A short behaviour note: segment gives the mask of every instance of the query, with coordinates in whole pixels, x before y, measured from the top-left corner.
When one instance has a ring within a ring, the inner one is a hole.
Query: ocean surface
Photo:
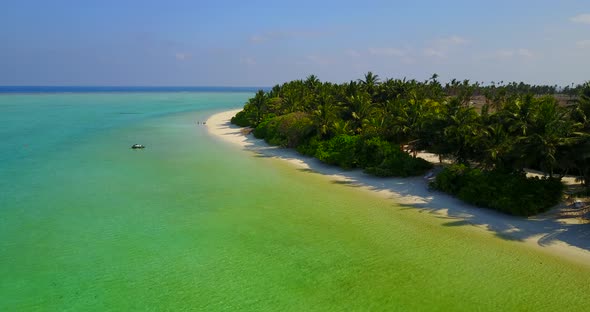
[[[8,90],[0,94],[0,311],[405,311],[432,310],[531,311],[588,310],[590,268],[536,251],[518,242],[505,240],[470,226],[403,207],[359,189],[335,183],[316,173],[299,170],[284,162],[255,155],[212,137],[201,123],[213,113],[241,107],[256,90],[201,89],[197,90]],[[145,144],[145,150],[129,149],[134,143]]]

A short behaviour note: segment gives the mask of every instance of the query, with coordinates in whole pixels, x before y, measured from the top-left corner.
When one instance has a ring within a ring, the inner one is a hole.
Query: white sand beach
[[[363,188],[379,196],[385,197],[405,207],[411,207],[420,212],[425,213],[425,217],[444,218],[449,226],[472,226],[491,233],[503,239],[522,242],[523,246],[540,250],[572,261],[590,266],[590,225],[582,222],[573,222],[557,209],[538,216],[527,218],[506,215],[490,210],[471,206],[443,193],[428,190],[424,177],[400,178],[381,178],[368,175],[359,170],[345,170],[324,164],[317,159],[300,155],[294,150],[270,146],[263,141],[255,138],[251,134],[245,135],[241,128],[231,124],[230,120],[239,110],[231,110],[212,115],[207,121],[206,125],[211,134],[246,150],[287,161],[296,168],[310,170],[324,175],[328,179],[349,185]],[[439,161],[436,157],[425,155],[428,161]]]

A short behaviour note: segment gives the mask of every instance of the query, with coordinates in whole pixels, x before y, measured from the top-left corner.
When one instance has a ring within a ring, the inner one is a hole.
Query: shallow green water
[[[251,94],[180,93],[176,94],[95,94],[17,95],[0,97],[0,133],[4,142],[0,151],[0,305],[1,311],[78,311],[247,310],[251,311],[434,310],[534,311],[581,310],[587,309],[590,269],[532,251],[519,243],[504,241],[469,227],[445,227],[442,220],[397,207],[393,202],[370,195],[361,190],[336,184],[317,174],[300,171],[280,161],[258,157],[210,137],[204,127],[194,122],[208,117],[213,111],[239,107]],[[132,143],[146,144],[146,150],[136,151],[128,149]]]

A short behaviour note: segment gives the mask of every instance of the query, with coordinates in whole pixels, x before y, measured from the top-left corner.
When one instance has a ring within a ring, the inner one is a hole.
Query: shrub
[[[318,148],[321,142],[319,138],[315,136],[310,139],[303,142],[298,146],[297,145],[296,150],[300,153],[304,155],[311,156],[315,156]]]
[[[310,117],[306,113],[300,112],[296,112],[276,117],[271,116],[267,119],[261,122],[253,131],[256,138],[263,138],[270,144],[285,147],[296,147],[307,140],[313,132],[313,123]]]
[[[309,139],[314,130],[313,122],[309,115],[305,113],[301,112],[295,112],[285,115],[281,116],[280,121],[278,125],[278,130],[280,134],[286,138],[286,147],[296,147],[305,141]]]
[[[391,143],[381,139],[378,137],[370,137],[359,141],[358,148],[359,157],[359,161],[364,168],[370,167],[374,167],[380,165],[383,161],[386,158],[392,153],[392,149],[396,148]]]
[[[241,127],[244,127],[251,126],[250,117],[248,113],[244,110],[243,110],[239,112],[235,115],[235,116],[231,118],[231,123]]]
[[[432,164],[421,158],[415,158],[408,154],[402,151],[396,151],[387,157],[380,165],[372,167],[365,168],[365,172],[382,177],[388,177],[392,176],[405,177],[420,175],[424,174],[427,171],[432,168]]]
[[[347,169],[353,168],[357,167],[358,161],[356,155],[356,148],[358,136],[354,136],[342,134],[334,137],[327,141],[321,141],[317,146],[315,153],[315,157],[319,159],[319,160],[328,164],[337,165]]]
[[[407,177],[408,176],[420,175],[432,168],[431,164],[425,160],[420,158],[415,158],[400,149],[397,145],[376,137],[365,139],[359,141],[358,152],[360,166],[364,168],[367,173],[382,177],[395,176]]]
[[[448,166],[437,175],[435,180],[431,183],[431,187],[446,193],[453,195],[457,195],[460,190],[462,186],[466,184],[464,180],[465,172],[470,169],[466,165],[462,164],[457,164]]]
[[[262,122],[254,129],[252,133],[256,138],[263,139],[266,137],[267,129],[270,119],[269,119]]]
[[[510,173],[495,171],[484,171],[470,168],[464,165],[451,165],[444,169],[430,185],[434,188],[453,195],[466,202],[479,206],[489,208],[513,215],[529,216],[546,211],[560,201],[564,187],[560,180],[555,178],[527,178],[524,172],[514,172]]]

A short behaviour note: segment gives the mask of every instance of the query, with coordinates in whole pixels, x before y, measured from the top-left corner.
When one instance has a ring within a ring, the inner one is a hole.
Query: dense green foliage
[[[432,168],[432,164],[420,158],[416,158],[401,150],[398,146],[377,137],[367,138],[357,135],[352,135],[340,134],[328,140],[316,143],[314,152],[310,153],[313,149],[312,145],[306,149],[307,153],[326,163],[339,166],[345,168],[363,168],[366,172],[374,175],[383,177],[394,176],[400,176],[404,177],[421,174]]]
[[[250,125],[250,122],[248,114],[246,111],[242,110],[243,111],[238,112],[235,116],[231,118],[231,123],[237,125],[241,127],[246,127]]]
[[[344,168],[354,168],[359,165],[358,160],[357,146],[359,137],[342,134],[334,137],[328,140],[319,142],[313,155],[323,162],[328,164],[337,165]]]
[[[302,112],[295,112],[273,118],[269,118],[261,122],[254,130],[254,134],[256,137],[265,139],[270,145],[278,145],[284,147],[296,147],[300,145],[302,141],[307,139],[313,131],[313,123],[310,117],[306,114]]]
[[[513,215],[530,216],[547,210],[558,203],[562,197],[563,185],[557,178],[527,178],[524,172],[501,172],[497,170],[491,170],[487,171],[468,167],[462,164],[447,166],[431,184],[433,188],[456,196],[462,200],[478,206],[490,208]]]
[[[401,150],[398,145],[395,145],[376,137],[365,140],[360,144],[358,153],[362,163],[366,164],[365,169],[366,172],[374,175],[383,177],[392,176],[398,176],[405,177],[423,173],[432,168],[432,164],[421,158],[413,157],[409,154]]]
[[[555,86],[533,86],[522,83],[492,83],[488,85],[454,80],[444,86],[438,82],[436,74],[426,81],[391,79],[383,80],[369,71],[361,80],[340,84],[321,82],[313,74],[305,80],[297,80],[276,86],[266,92],[261,90],[245,104],[244,109],[231,120],[237,125],[254,127],[254,134],[272,144],[296,148],[299,152],[316,157],[324,162],[346,168],[362,168],[367,172],[380,176],[407,176],[420,174],[432,166],[415,156],[417,151],[428,151],[453,162],[475,168],[487,179],[512,181],[519,187],[513,190],[524,199],[536,194],[527,184],[517,184],[513,177],[521,175],[526,167],[544,171],[550,177],[576,173],[584,184],[590,183],[590,83],[562,88]],[[505,205],[480,204],[511,213],[526,215],[546,209],[529,208],[528,212],[519,212]],[[454,194],[449,188],[440,188]]]

